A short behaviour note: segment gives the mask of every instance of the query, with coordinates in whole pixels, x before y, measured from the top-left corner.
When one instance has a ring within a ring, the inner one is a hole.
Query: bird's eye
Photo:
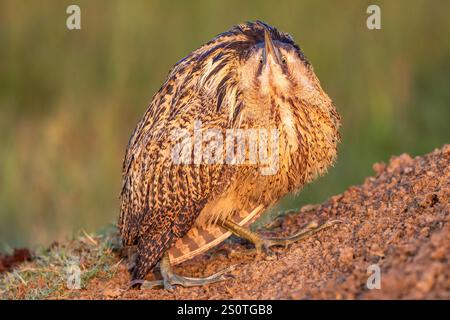
[[[287,62],[286,58],[284,55],[281,59],[281,62],[284,64],[288,63]]]
[[[259,63],[262,64],[263,63],[263,59],[262,56],[259,60]]]

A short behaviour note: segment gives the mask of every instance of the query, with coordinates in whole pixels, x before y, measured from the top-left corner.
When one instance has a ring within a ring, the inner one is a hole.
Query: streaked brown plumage
[[[302,186],[324,173],[335,160],[339,134],[340,118],[331,100],[322,89],[311,65],[289,35],[259,21],[239,25],[213,39],[181,60],[173,67],[161,88],[155,95],[144,116],[137,126],[129,142],[123,166],[123,186],[121,196],[120,232],[125,246],[137,246],[136,264],[132,272],[132,279],[143,279],[167,251],[192,228],[207,230],[221,225],[226,219],[243,212],[250,212],[259,206],[266,208],[272,205],[287,193],[300,190]],[[201,120],[202,129],[218,128],[225,134],[225,129],[276,129],[280,132],[279,143],[279,168],[274,175],[262,175],[260,169],[261,163],[229,164],[208,164],[204,163],[174,164],[172,153],[178,141],[173,138],[172,131],[182,128],[193,132],[195,120]]]

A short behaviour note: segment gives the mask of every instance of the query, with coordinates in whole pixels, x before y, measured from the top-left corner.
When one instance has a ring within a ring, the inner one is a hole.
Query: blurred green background
[[[320,202],[354,184],[362,183],[365,177],[372,174],[372,163],[379,161],[387,161],[391,155],[407,152],[413,155],[423,154],[450,141],[450,1],[272,1],[114,1],[110,0],[86,1],[45,1],[1,0],[0,5],[0,247],[46,244],[63,238],[82,228],[89,232],[118,218],[118,197],[121,181],[121,164],[127,140],[154,93],[163,82],[172,65],[194,49],[235,24],[250,20],[260,19],[292,35],[304,50],[328,94],[332,97],[343,118],[342,142],[337,164],[326,177],[305,188],[299,197],[287,197],[277,209],[298,207],[303,204]],[[373,2],[381,7],[383,29],[371,31],[366,28],[366,7]],[[66,9],[69,4],[77,4],[81,7],[82,29],[77,31],[66,30]]]

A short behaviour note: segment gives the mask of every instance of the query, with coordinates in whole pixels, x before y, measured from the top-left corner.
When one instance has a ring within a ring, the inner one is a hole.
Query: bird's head
[[[279,100],[287,103],[279,103],[278,108],[285,107],[295,108],[306,107],[314,107],[319,108],[326,112],[334,112],[333,102],[323,90],[318,79],[313,70],[312,66],[306,58],[302,51],[290,35],[280,32],[274,28],[262,22],[257,22],[251,25],[255,35],[253,43],[241,57],[237,75],[243,95],[258,101],[261,106],[265,100],[272,104]]]
[[[269,28],[263,25],[263,27],[260,32],[261,37],[261,41],[252,46],[246,53],[241,61],[239,76],[241,80],[241,86],[244,91],[256,94],[261,97],[265,97],[275,94],[291,94],[293,89],[297,88],[301,85],[305,86],[310,85],[310,65],[299,49],[295,44],[273,39]]]
[[[197,87],[216,101],[217,110],[229,110],[231,120],[242,119],[242,114],[255,113],[255,118],[259,117],[258,113],[268,113],[268,105],[272,115],[282,108],[300,108],[304,107],[317,108],[328,115],[338,117],[331,100],[321,87],[320,83],[314,72],[312,67],[300,48],[289,34],[281,32],[265,23],[258,21],[238,25],[226,32],[220,34],[179,62],[172,71],[173,75],[180,70],[188,69],[192,73],[186,77],[188,82],[195,81]],[[337,124],[339,119],[331,119]]]

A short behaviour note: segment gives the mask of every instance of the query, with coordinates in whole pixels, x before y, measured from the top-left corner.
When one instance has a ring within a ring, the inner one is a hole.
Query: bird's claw
[[[197,278],[181,276],[171,272],[163,275],[163,279],[153,281],[139,280],[135,280],[130,283],[130,286],[135,286],[136,284],[140,284],[142,289],[152,289],[156,287],[164,287],[165,290],[172,291],[174,290],[176,285],[179,285],[185,287],[200,286],[221,281],[224,281],[234,277],[233,275],[228,273],[234,269],[236,265],[233,265],[212,275],[205,277],[201,278]]]
[[[261,239],[261,241],[256,244],[255,245],[257,255],[262,255],[271,256],[275,255],[274,251],[271,249],[273,246],[280,245],[269,239]]]
[[[281,246],[286,247],[291,244],[308,237],[316,233],[317,232],[330,227],[336,224],[343,223],[345,222],[341,220],[338,219],[334,220],[330,220],[321,225],[317,226],[317,223],[308,225],[306,228],[293,235],[287,237],[279,238],[259,238],[259,241],[255,243],[256,251],[258,255],[264,253],[269,256],[273,256],[275,254],[271,248],[275,246]]]

